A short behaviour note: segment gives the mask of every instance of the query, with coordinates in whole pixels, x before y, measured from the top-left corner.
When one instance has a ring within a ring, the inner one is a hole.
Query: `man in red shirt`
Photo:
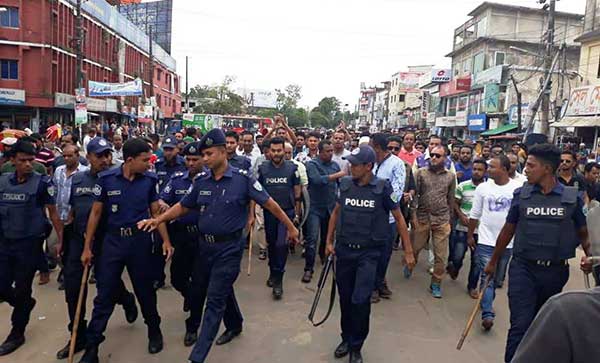
[[[403,140],[403,145],[398,155],[397,156],[411,166],[413,165],[416,158],[422,155],[422,153],[415,149],[414,146],[416,139],[415,134],[411,132],[407,132],[404,136],[402,140]]]

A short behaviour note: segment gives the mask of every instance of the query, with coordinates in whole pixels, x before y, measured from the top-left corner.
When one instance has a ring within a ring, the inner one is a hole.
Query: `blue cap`
[[[183,150],[183,154],[187,156],[189,155],[192,156],[201,156],[201,153],[200,142],[194,142],[186,145]]]
[[[112,147],[111,146],[106,139],[105,139],[101,137],[96,137],[89,141],[89,142],[86,149],[87,153],[98,154],[99,154],[108,150],[112,151]]]
[[[165,137],[162,142],[162,148],[176,148],[177,146],[177,139],[173,136],[167,136],[169,137]]]
[[[226,144],[225,133],[220,129],[211,129],[207,134],[203,136],[199,143],[200,148],[201,150],[212,147],[217,146],[223,146]]]
[[[352,151],[350,155],[342,158],[348,161],[352,164],[356,165],[361,164],[376,163],[376,156],[374,151],[372,147],[368,145],[363,144],[357,148]]]

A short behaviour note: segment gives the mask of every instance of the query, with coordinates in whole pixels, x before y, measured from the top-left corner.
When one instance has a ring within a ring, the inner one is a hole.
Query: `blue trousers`
[[[450,255],[449,259],[453,266],[457,272],[462,268],[465,255],[469,248],[467,242],[467,232],[455,230],[453,237],[450,241],[451,241]],[[479,276],[482,270],[478,265],[475,258],[476,252],[471,253],[470,267],[467,287],[469,291],[475,289],[477,286]],[[474,234],[475,241],[477,242],[478,238],[478,234]]]
[[[158,329],[161,321],[157,308],[157,301],[156,292],[152,286],[156,273],[156,267],[152,262],[152,240],[149,234],[140,232],[130,237],[122,237],[110,234],[105,236],[102,246],[102,255],[96,266],[97,295],[94,301],[94,306],[91,320],[88,326],[87,335],[87,344],[92,345],[98,345],[105,339],[103,335],[116,303],[115,296],[121,287],[122,282],[121,277],[125,266],[129,275],[146,324],[149,329]]]
[[[338,289],[341,314],[341,336],[343,341],[347,342],[352,350],[360,350],[369,332],[369,327],[371,306],[370,297],[374,289],[378,262],[381,256],[381,247],[374,248],[354,249],[339,242],[335,249],[336,253],[335,275]]]
[[[32,295],[32,284],[35,273],[38,267],[39,257],[42,253],[41,249],[43,237],[38,238],[13,240],[0,240],[0,297],[14,308],[11,317],[13,329],[23,334],[30,318],[30,307],[33,302]]]
[[[482,319],[490,318],[495,319],[495,313],[493,309],[493,302],[495,298],[496,282],[492,281],[486,288],[485,284],[487,276],[483,271],[491,259],[495,248],[492,246],[478,244],[476,248],[474,259],[476,262],[478,271],[481,271],[481,279],[480,289],[485,289],[481,302]],[[506,249],[503,255],[498,263],[497,270],[502,266],[507,266],[512,255],[512,249]]]
[[[327,210],[322,210],[316,211],[311,209],[306,221],[307,229],[304,248],[305,248],[305,271],[314,271],[314,267],[316,255],[317,243],[320,240],[318,247],[320,256],[323,261],[325,258],[325,245],[328,226],[330,215]]]
[[[181,294],[184,299],[188,299],[194,264],[196,258],[198,242],[199,237],[197,233],[192,233],[187,230],[186,226],[178,223],[173,223],[168,226],[168,230],[170,237],[175,249],[170,266],[171,279],[171,283],[176,290]]]
[[[569,277],[569,265],[544,267],[536,265],[515,256],[510,263],[509,275],[510,285],[509,283],[508,293],[510,313],[510,328],[508,334],[505,355],[505,363],[511,361],[524,335],[540,309],[545,302],[551,297],[561,292]]]
[[[198,338],[189,358],[192,362],[204,363],[219,329],[222,319],[227,330],[242,331],[243,318],[235,297],[233,285],[239,275],[241,259],[243,254],[245,238],[238,240],[216,243],[210,243],[201,238],[199,243],[192,281],[192,287],[190,292],[191,316],[186,322],[188,331],[196,331],[202,322]],[[202,308],[206,300],[203,319],[202,316]]]
[[[388,240],[382,248],[380,258],[377,265],[376,284],[375,289],[382,289],[385,281],[385,278],[390,261],[393,250],[393,245],[395,241],[398,236],[396,224],[395,222],[389,225],[390,231],[390,235]]]
[[[287,237],[287,230],[286,226],[267,210],[264,210],[264,215],[265,235],[268,247],[269,264],[271,275],[283,276],[289,252],[289,243]],[[286,210],[285,213],[291,219],[293,219],[295,214],[294,210]]]

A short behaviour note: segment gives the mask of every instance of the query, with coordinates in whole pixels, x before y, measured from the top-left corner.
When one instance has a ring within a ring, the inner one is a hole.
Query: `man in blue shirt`
[[[123,149],[124,162],[122,166],[101,173],[94,189],[95,199],[90,214],[85,236],[85,244],[81,258],[83,265],[90,265],[93,256],[92,243],[101,218],[105,216],[106,235],[102,244],[102,256],[98,262],[96,274],[98,292],[94,302],[92,317],[87,332],[87,347],[80,363],[98,363],[98,346],[104,339],[103,333],[115,306],[115,296],[123,270],[127,267],[145,322],[148,327],[148,353],[155,354],[163,350],[163,339],[160,327],[160,318],[157,308],[156,291],[152,284],[156,277],[157,267],[152,257],[153,249],[153,242],[150,234],[140,230],[136,226],[138,221],[159,215],[160,209],[157,190],[158,179],[156,174],[146,171],[150,168],[151,148],[143,139],[132,139],[125,143]],[[165,225],[160,223],[157,227],[163,242],[162,252],[166,260],[170,259],[173,250]]]
[[[234,131],[229,131],[225,133],[226,139],[226,145],[228,157],[228,161],[231,166],[248,171],[252,168],[250,159],[242,155],[238,155],[236,152],[239,144],[239,135]]]
[[[473,157],[473,149],[467,145],[463,145],[460,149],[459,161],[454,163],[457,178],[459,183],[464,181],[471,180],[472,176],[472,172],[473,164],[472,165]]]
[[[339,165],[332,161],[333,153],[333,146],[331,141],[327,140],[321,140],[318,145],[318,156],[314,159],[308,161],[306,165],[309,182],[308,190],[310,197],[310,209],[307,220],[307,229],[305,239],[305,263],[304,274],[302,278],[302,282],[309,283],[313,276],[317,242],[319,235],[321,236],[321,241],[319,247],[319,255],[323,263],[325,259],[325,239],[328,224],[331,213],[335,205],[338,192],[338,180],[347,174],[341,171]]]
[[[298,231],[285,213],[265,191],[260,183],[248,175],[247,171],[234,168],[228,165],[225,136],[220,129],[212,129],[200,141],[204,164],[211,170],[198,174],[190,192],[182,200],[156,219],[142,220],[137,224],[140,229],[151,230],[167,222],[181,217],[192,210],[196,210],[200,215],[197,222],[200,238],[193,272],[190,302],[192,306],[205,306],[204,318],[200,309],[192,309],[189,328],[197,330],[202,325],[199,336],[189,359],[195,363],[204,363],[223,319],[226,330],[217,340],[216,345],[226,344],[241,333],[243,319],[234,292],[233,285],[240,272],[240,264],[245,242],[242,232],[247,225],[252,226],[255,218],[248,215],[250,200],[254,200],[286,225],[290,241],[298,243]]]

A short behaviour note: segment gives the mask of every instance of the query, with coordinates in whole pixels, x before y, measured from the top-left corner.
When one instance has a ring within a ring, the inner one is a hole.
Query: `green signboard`
[[[220,117],[220,115],[195,114],[194,114],[183,114],[183,127],[193,127],[199,130],[204,133],[214,128],[219,126],[217,121]]]

